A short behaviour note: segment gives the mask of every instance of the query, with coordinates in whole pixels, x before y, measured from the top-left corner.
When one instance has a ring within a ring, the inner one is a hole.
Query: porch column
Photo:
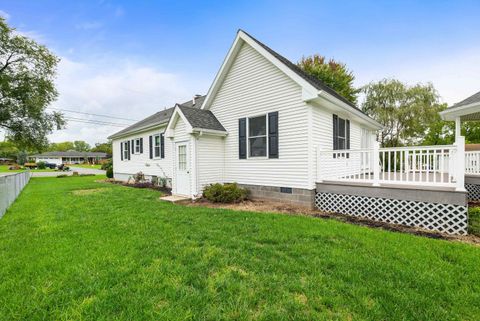
[[[456,148],[456,154],[455,161],[456,163],[454,167],[455,168],[456,184],[457,182],[456,191],[465,191],[465,137],[458,135],[455,142]]]
[[[457,138],[461,136],[461,122],[460,117],[456,117],[455,120],[455,141],[457,141]]]

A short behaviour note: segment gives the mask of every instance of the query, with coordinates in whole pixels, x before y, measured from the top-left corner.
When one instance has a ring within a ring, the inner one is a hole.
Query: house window
[[[350,121],[339,117],[337,115],[333,115],[333,150],[341,150],[350,149]]]
[[[265,157],[267,154],[267,126],[266,115],[254,117],[248,119],[248,131],[249,153],[249,157]]]
[[[179,146],[178,147],[178,169],[183,171],[187,169],[187,160],[186,145],[181,145]]]
[[[129,158],[129,141],[124,141],[123,144],[123,160],[128,160]]]
[[[135,139],[135,154],[139,154],[141,153],[140,142],[140,138],[136,138],[138,139]]]
[[[161,154],[161,137],[159,133],[158,135],[154,135],[154,157],[156,158],[160,158]]]

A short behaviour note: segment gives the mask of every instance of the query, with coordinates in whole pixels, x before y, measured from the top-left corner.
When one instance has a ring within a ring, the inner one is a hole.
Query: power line
[[[119,117],[107,115],[97,114],[93,113],[81,112],[68,109],[57,108],[51,107],[46,107],[49,109],[57,110],[74,113],[88,115],[102,117],[115,119],[131,121],[138,121],[138,120],[126,118]]]
[[[92,120],[83,119],[79,118],[72,118],[66,117],[65,120],[75,122],[85,123],[90,124],[103,125],[116,127],[120,127],[124,128],[130,125],[127,124],[124,124],[108,122],[104,121]]]

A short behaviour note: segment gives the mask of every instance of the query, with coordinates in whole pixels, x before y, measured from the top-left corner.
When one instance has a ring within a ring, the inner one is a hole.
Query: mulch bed
[[[200,199],[186,205],[189,206],[202,206],[212,208],[232,209],[232,210],[277,213],[289,215],[304,215],[324,219],[334,219],[338,221],[374,228],[378,228],[390,231],[405,233],[431,238],[463,242],[480,246],[480,237],[473,235],[451,235],[429,231],[424,229],[375,221],[359,217],[351,216],[335,213],[330,213],[298,206],[286,203],[275,202],[266,200],[249,200],[238,203],[230,204],[226,204],[212,203],[205,199]],[[477,202],[477,206],[480,206],[480,202]]]
[[[142,182],[138,183],[132,182],[128,182],[111,179],[106,179],[102,180],[98,180],[95,182],[105,183],[109,183],[129,187],[146,189],[150,189],[162,192],[166,195],[171,195],[171,189],[166,187],[155,185],[149,182]]]

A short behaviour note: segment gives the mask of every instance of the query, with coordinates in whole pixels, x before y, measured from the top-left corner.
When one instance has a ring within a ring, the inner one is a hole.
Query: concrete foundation
[[[243,184],[237,184],[241,187],[248,189],[250,192],[250,197],[253,199],[262,199],[276,201],[300,206],[308,208],[313,209],[315,205],[315,189],[310,190],[306,189],[291,188],[291,193],[282,193],[280,187],[270,186],[251,185]]]

